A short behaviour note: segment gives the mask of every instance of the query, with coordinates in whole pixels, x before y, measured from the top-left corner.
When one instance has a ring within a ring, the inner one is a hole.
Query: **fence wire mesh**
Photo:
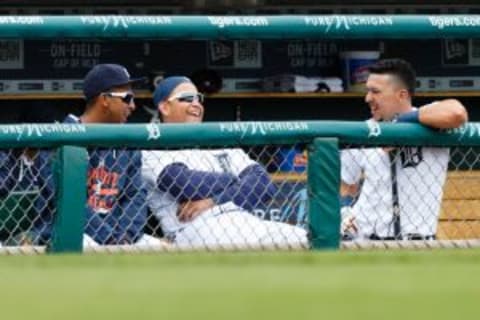
[[[89,166],[86,191],[84,247],[86,251],[169,251],[197,249],[221,250],[250,249],[293,249],[308,248],[308,202],[306,169],[307,159],[304,145],[216,149],[160,150],[101,149],[89,150]],[[480,239],[480,177],[478,148],[457,147],[449,149],[434,149],[425,147],[367,148],[346,146],[340,151],[342,184],[340,191],[342,222],[341,228],[343,248],[368,248],[440,247],[478,246]],[[56,213],[56,201],[53,161],[53,150],[5,149],[0,154],[0,239],[3,249],[10,253],[39,253],[51,242],[52,222]]]
[[[250,148],[245,151],[239,148],[227,149],[151,151],[143,151],[143,177],[146,184],[149,208],[158,220],[164,236],[180,249],[259,249],[278,248],[291,249],[307,247],[306,216],[306,183],[305,174],[297,172],[294,179],[289,179],[288,175],[280,175],[281,170],[294,173],[297,165],[299,171],[305,171],[305,163],[295,163],[295,159],[303,156],[302,152],[296,152],[292,146],[280,148],[276,147]]]
[[[447,148],[411,147],[410,146],[375,148],[360,148],[347,145],[341,152],[341,179],[342,224],[341,229],[344,247],[385,247],[385,243],[398,242],[390,247],[400,247],[404,246],[419,247],[420,242],[426,247],[436,246],[443,247],[452,247],[451,240],[456,241],[454,246],[465,246],[474,245],[480,238],[480,195],[478,187],[480,183],[480,175],[478,169],[479,149],[462,147]]]
[[[125,251],[201,249],[299,249],[308,247],[307,228],[306,157],[302,146],[285,146],[277,147],[266,146],[260,147],[225,149],[162,150],[90,149],[86,188],[87,198],[85,209],[86,222],[83,243],[86,251]],[[48,246],[52,238],[52,226],[56,211],[56,202],[53,160],[54,150],[29,151],[19,150],[3,150],[2,194],[0,223],[2,248],[10,248],[10,252],[17,252],[20,246],[27,254],[34,246]]]
[[[4,246],[33,245],[34,244],[28,233],[41,218],[38,214],[39,196],[41,191],[41,187],[38,182],[40,169],[35,163],[38,158],[38,151],[29,149],[5,149],[0,151],[0,243]]]

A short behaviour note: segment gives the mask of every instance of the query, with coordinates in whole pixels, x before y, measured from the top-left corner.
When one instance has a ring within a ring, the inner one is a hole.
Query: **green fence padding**
[[[173,15],[165,16],[153,15],[149,16],[129,15],[93,15],[37,16],[33,15],[23,16],[0,16],[0,38],[56,39],[61,38],[102,38],[110,40],[116,38],[182,39],[320,39],[353,38],[371,39],[386,38],[410,38],[477,37],[480,31],[480,15],[303,15],[237,16],[185,16]]]
[[[309,208],[309,218],[310,240],[312,249],[338,249],[340,242],[340,207],[339,196],[340,174],[340,160],[338,143],[338,139],[334,138],[320,138],[315,140],[309,147],[308,164],[308,186]]]
[[[443,131],[429,129],[419,124],[401,123],[394,124],[365,121],[280,121],[276,122],[262,121],[258,122],[210,122],[198,124],[88,124],[34,124],[0,125],[0,143],[4,148],[21,147],[58,147],[64,145],[110,147],[159,148],[177,148],[199,146],[234,146],[239,144],[247,145],[310,143],[315,137],[338,137],[341,144],[350,144],[375,146],[384,145],[437,146],[445,147],[456,146],[480,146],[480,123],[470,123],[458,129]]]
[[[57,150],[53,166],[56,185],[56,207],[57,209],[54,221],[51,243],[48,247],[48,251],[53,253],[70,252],[81,252],[83,235],[85,223],[85,212],[87,187],[87,165],[88,157],[86,149],[78,147],[68,146],[63,146]]]

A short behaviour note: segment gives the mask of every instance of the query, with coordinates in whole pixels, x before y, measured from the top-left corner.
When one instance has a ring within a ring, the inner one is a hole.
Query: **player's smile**
[[[203,110],[200,106],[196,105],[191,105],[187,110],[187,114],[191,116],[199,118],[203,118]]]

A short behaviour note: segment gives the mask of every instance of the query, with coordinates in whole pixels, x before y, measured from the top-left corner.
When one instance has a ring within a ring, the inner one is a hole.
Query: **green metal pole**
[[[54,222],[51,242],[47,250],[52,253],[75,252],[82,252],[83,246],[83,235],[85,223],[86,189],[87,191],[87,168],[88,156],[85,148],[70,146],[62,146],[57,151],[54,163],[54,171],[56,190],[56,207],[57,209]]]
[[[338,249],[340,242],[340,208],[339,197],[340,175],[340,164],[338,143],[338,139],[334,138],[316,138],[309,147],[308,164],[308,183],[309,205],[309,221],[311,248],[315,250],[324,249]]]

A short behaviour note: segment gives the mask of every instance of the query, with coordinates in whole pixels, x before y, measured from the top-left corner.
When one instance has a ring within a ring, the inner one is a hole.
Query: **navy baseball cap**
[[[153,96],[153,101],[156,108],[160,102],[168,98],[173,90],[179,85],[183,83],[193,83],[188,77],[182,76],[170,76],[160,81],[155,90]]]
[[[117,64],[98,64],[90,70],[84,78],[83,87],[83,92],[87,101],[95,97],[101,93],[105,92],[114,87],[130,84],[136,82],[145,81],[145,77],[139,78],[131,78],[126,68]]]

